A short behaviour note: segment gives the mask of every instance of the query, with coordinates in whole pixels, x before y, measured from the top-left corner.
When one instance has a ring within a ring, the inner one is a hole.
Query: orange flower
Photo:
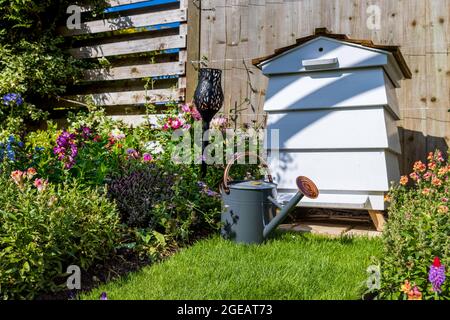
[[[19,186],[22,186],[25,174],[24,172],[17,170],[13,172],[12,171],[11,176],[12,180]]]
[[[435,177],[432,179],[432,183],[433,185],[438,187],[442,185],[442,180],[438,179],[440,178]]]
[[[422,192],[423,195],[429,195],[431,193],[431,189],[427,188],[424,188]]]
[[[438,175],[441,176],[442,176],[446,175],[449,171],[450,170],[446,167],[441,168],[438,172]]]
[[[410,280],[405,280],[405,282],[401,287],[401,291],[406,294],[408,294],[411,290],[411,285],[409,281]]]
[[[414,169],[415,172],[424,172],[426,169],[427,168],[425,164],[421,161],[417,161],[414,165],[413,169]]]
[[[438,211],[440,213],[445,214],[449,212],[449,208],[446,206],[439,206]]]
[[[29,168],[27,171],[27,178],[31,180],[37,173],[37,171],[33,168]]]
[[[434,156],[434,153],[432,152],[430,152],[427,158],[429,161],[433,160]]]
[[[422,294],[416,285],[408,294],[408,300],[422,300]]]
[[[400,184],[404,186],[409,182],[409,180],[407,176],[402,176],[400,180]]]
[[[430,162],[429,164],[428,162],[428,167],[429,169],[434,171],[435,170],[437,166],[435,162]]]
[[[391,202],[391,198],[389,194],[385,194],[384,199],[385,202]]]

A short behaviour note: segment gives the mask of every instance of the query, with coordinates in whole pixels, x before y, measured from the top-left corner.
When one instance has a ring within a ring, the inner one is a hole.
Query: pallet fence
[[[163,112],[166,103],[186,101],[187,75],[196,71],[187,68],[187,61],[197,57],[188,54],[188,10],[189,4],[188,0],[108,0],[110,7],[105,10],[105,18],[97,20],[82,21],[81,28],[72,30],[61,26],[58,33],[68,38],[73,44],[69,51],[71,55],[79,59],[100,60],[108,66],[94,69],[85,70],[81,82],[69,90],[64,99],[65,106],[76,105],[76,102],[84,102],[87,96],[91,96],[96,104],[103,107],[113,117],[134,125],[142,124],[146,104],[153,104]],[[89,12],[91,8],[82,8],[82,13]],[[194,48],[193,53],[200,51]]]

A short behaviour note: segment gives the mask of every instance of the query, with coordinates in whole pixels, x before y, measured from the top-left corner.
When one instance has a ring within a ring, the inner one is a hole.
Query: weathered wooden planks
[[[79,48],[70,49],[68,52],[77,58],[96,58],[120,55],[141,53],[145,52],[163,50],[178,48],[182,48],[186,46],[186,36],[182,35],[175,35],[173,36],[169,36],[136,40],[113,43],[104,44],[93,46],[87,46]]]
[[[147,90],[135,91],[115,92],[103,93],[95,94],[91,95],[95,103],[100,106],[112,106],[133,105],[149,103],[159,103],[175,101],[180,101],[184,98],[183,89],[161,89],[159,90]],[[76,95],[78,96],[68,97],[77,101],[83,101],[85,96],[81,95]]]
[[[70,30],[65,27],[59,28],[59,32],[64,36],[72,36],[84,34],[92,34],[113,31],[133,28],[148,27],[163,24],[178,22],[187,22],[187,11],[184,9],[177,9],[175,10],[169,10],[162,12],[153,12],[110,19],[98,20],[82,23],[80,29],[76,29]]]
[[[181,75],[185,74],[185,63],[179,62],[168,62],[170,63],[148,64],[118,67],[105,69],[96,69],[86,70],[84,73],[84,80],[89,81],[104,81],[119,80],[166,76],[169,75]]]

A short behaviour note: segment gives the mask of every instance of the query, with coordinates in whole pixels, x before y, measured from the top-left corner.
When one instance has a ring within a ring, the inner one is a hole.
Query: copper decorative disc
[[[299,189],[305,196],[311,199],[317,199],[319,195],[319,191],[317,187],[313,181],[306,177],[301,176],[297,178],[296,182]]]

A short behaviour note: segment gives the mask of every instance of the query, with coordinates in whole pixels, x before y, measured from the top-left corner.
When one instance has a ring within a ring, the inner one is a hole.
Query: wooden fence
[[[73,55],[82,59],[107,58],[112,64],[107,68],[85,71],[86,82],[75,89],[74,98],[78,99],[92,93],[96,102],[106,107],[109,113],[134,123],[138,123],[146,102],[163,105],[168,101],[191,100],[196,84],[196,68],[207,60],[208,66],[222,69],[224,73],[223,86],[226,98],[223,113],[242,123],[265,123],[263,108],[267,79],[251,63],[251,59],[271,54],[277,48],[294,43],[295,39],[312,34],[316,28],[325,27],[335,33],[343,33],[354,39],[369,39],[379,44],[399,45],[413,74],[413,79],[404,81],[398,93],[402,119],[400,123],[403,154],[401,165],[405,173],[415,159],[424,159],[427,152],[436,148],[447,149],[450,142],[450,78],[450,0],[203,0],[109,0],[111,7],[106,13],[113,15],[119,13],[119,17],[84,22],[80,30],[60,30],[68,37],[83,37],[71,51]],[[379,8],[381,19],[379,28],[369,28],[367,23],[374,11],[369,8]]]
[[[369,39],[379,44],[399,45],[413,73],[413,80],[402,81],[402,89],[398,91],[402,117],[400,124],[403,150],[402,171],[406,172],[414,160],[424,158],[427,152],[436,148],[447,149],[450,142],[450,89],[450,0],[372,0],[368,1],[350,0],[201,0],[201,26],[198,32],[201,43],[200,55],[208,58],[210,67],[215,67],[224,70],[223,86],[226,98],[224,113],[233,115],[238,110],[240,122],[264,122],[263,107],[267,80],[251,63],[252,59],[273,53],[274,49],[295,43],[295,39],[313,34],[316,27],[325,27],[335,33],[343,33],[354,39]],[[380,28],[368,28],[368,20],[378,7],[381,15]]]
[[[146,103],[162,107],[169,102],[185,101],[187,68],[186,63],[188,58],[187,41],[188,0],[110,0],[104,16],[99,20],[82,21],[81,28],[73,29],[62,27],[58,31],[66,37],[70,37],[73,44],[70,53],[75,57],[81,59],[100,59],[108,66],[95,69],[86,70],[82,82],[70,90],[64,101],[84,101],[87,96],[91,96],[96,104],[104,107],[110,115],[136,125],[142,121]],[[90,8],[83,8],[82,12],[88,12]]]

